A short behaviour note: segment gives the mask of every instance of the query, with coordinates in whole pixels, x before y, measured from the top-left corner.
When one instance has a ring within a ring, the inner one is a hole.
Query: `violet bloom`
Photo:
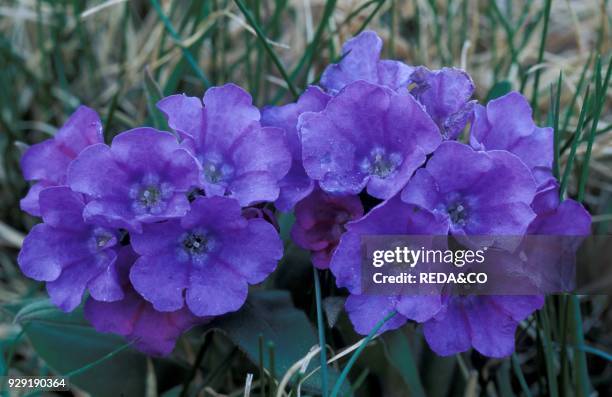
[[[591,216],[587,210],[579,203],[571,199],[559,200],[559,187],[556,181],[551,180],[541,187],[534,199],[532,203],[532,207],[537,216],[529,226],[528,233],[532,234],[556,236],[587,236],[591,234]]]
[[[343,57],[339,63],[328,66],[321,76],[320,83],[330,94],[336,94],[346,86],[356,81],[365,81],[399,91],[407,89],[411,74],[414,68],[399,61],[387,60],[380,60],[380,56],[383,42],[374,31],[365,31],[347,41],[343,46],[342,51]]]
[[[324,191],[334,194],[359,194],[366,186],[368,194],[381,199],[391,198],[406,184],[415,170],[425,162],[426,156],[437,148],[441,141],[441,137],[436,126],[415,99],[408,95],[401,95],[387,88],[362,81],[358,81],[349,85],[330,101],[325,109],[319,113],[308,112],[300,115],[298,128],[301,135],[303,151],[303,162],[306,172],[312,179],[317,180]]]
[[[323,92],[317,87],[311,86],[301,95],[297,102],[281,106],[266,107],[262,111],[261,125],[277,127],[284,130],[292,158],[291,168],[285,177],[279,181],[280,192],[274,206],[282,211],[289,211],[301,200],[312,192],[315,183],[307,175],[302,164],[302,148],[297,128],[298,119],[299,115],[305,112],[317,112],[323,110],[331,97]]]
[[[333,253],[344,231],[346,223],[360,218],[364,211],[359,196],[336,196],[325,193],[320,188],[316,188],[311,194],[296,205],[295,210],[296,221],[291,231],[291,238],[298,246],[312,252],[311,260],[314,266],[320,269],[328,268]]]
[[[126,337],[129,341],[133,341],[135,347],[146,354],[155,355],[167,355],[171,353],[179,336],[190,328],[197,324],[208,322],[208,318],[194,316],[186,307],[173,312],[157,312],[150,303],[145,300],[134,290],[129,281],[129,270],[138,257],[128,245],[120,250],[117,257],[116,266],[119,280],[125,292],[124,299],[112,302],[102,302],[90,298],[86,302],[84,308],[84,316],[98,332],[113,333]]]
[[[141,232],[141,223],[149,223],[183,216],[189,209],[187,192],[199,183],[197,162],[186,150],[181,148],[175,137],[168,133],[149,128],[138,128],[116,135],[110,147],[103,144],[92,145],[86,149],[73,161],[68,172],[68,183],[73,190],[88,195],[91,199],[85,207],[83,215],[86,220],[90,220],[102,225],[125,229],[135,232]]]
[[[462,70],[454,68],[447,68],[431,71],[424,67],[418,67],[412,74],[410,79],[413,86],[410,92],[425,108],[427,112],[436,123],[445,139],[455,140],[464,129],[471,116],[476,101],[469,101],[474,91],[474,85],[469,75]]]
[[[359,220],[351,222],[346,225],[347,230],[342,237],[330,263],[330,268],[336,279],[337,287],[346,287],[351,294],[345,305],[350,318],[357,332],[363,334],[369,333],[376,323],[384,318],[390,311],[394,310],[398,312],[381,330],[393,329],[399,327],[409,319],[421,322],[430,318],[438,312],[441,300],[439,295],[427,294],[418,296],[408,295],[386,296],[363,294],[361,271],[361,237],[368,235],[445,235],[447,231],[447,224],[430,212],[402,202],[397,196],[380,204]]]
[[[440,145],[428,162],[425,168],[418,170],[402,192],[401,197],[404,202],[417,205],[431,211],[444,220],[450,233],[457,236],[466,235],[489,236],[519,236],[524,234],[535,215],[530,206],[536,191],[535,182],[529,169],[515,156],[509,152],[498,150],[487,152],[477,152],[468,146],[457,142],[449,141]]]
[[[233,84],[227,84],[221,87],[214,87],[207,90],[202,101],[198,98],[181,95],[172,95],[161,100],[156,106],[167,116],[169,125],[184,139],[183,143],[198,159],[201,169],[201,177],[206,196],[227,196],[236,198],[243,207],[260,202],[276,200],[279,196],[279,182],[287,173],[291,165],[291,156],[283,130],[272,127],[260,127],[260,111],[253,105],[251,96],[241,88]]]
[[[191,203],[191,209],[182,219],[145,225],[142,234],[131,236],[133,249],[141,256],[131,269],[130,278],[136,290],[159,311],[175,311],[187,306],[191,312],[198,316],[208,316],[219,315],[239,309],[245,301],[249,285],[261,282],[272,272],[283,253],[282,241],[273,226],[261,218],[245,219],[241,214],[241,209],[237,200],[223,197],[200,198]]]
[[[46,282],[48,292],[53,303],[65,311],[71,311],[80,304],[83,293],[87,290],[94,299],[102,301],[113,301],[123,298],[123,292],[118,282],[115,267],[116,252],[114,247],[119,235],[113,230],[85,223],[82,216],[82,212],[85,205],[81,194],[73,192],[68,187],[51,187],[40,192],[40,208],[44,222],[33,227],[25,239],[18,257],[18,263],[23,273],[34,280]]]
[[[41,191],[48,187],[65,185],[68,166],[73,159],[86,147],[97,143],[103,143],[102,125],[98,115],[94,110],[84,106],[80,106],[52,138],[31,146],[26,150],[21,159],[21,166],[25,180],[37,181],[30,189],[27,195],[21,200],[20,205],[22,210],[37,217],[41,215],[38,198]]]
[[[472,347],[485,356],[498,358],[508,356],[514,351],[515,333],[519,322],[525,319],[532,313],[543,306],[544,296],[495,296],[473,295],[471,296],[444,296],[445,301],[442,308],[434,317],[423,324],[423,330],[426,341],[433,351],[442,356],[448,356],[468,350]]]
[[[512,92],[504,96],[491,101],[485,106],[477,105],[474,110],[474,119],[471,126],[470,139],[471,146],[478,150],[506,150],[518,156],[531,170],[538,184],[541,185],[552,179],[553,147],[553,130],[549,127],[541,128],[536,126],[532,118],[532,110],[526,99],[519,92]]]

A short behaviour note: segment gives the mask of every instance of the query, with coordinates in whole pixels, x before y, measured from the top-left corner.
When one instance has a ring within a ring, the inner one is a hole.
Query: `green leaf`
[[[154,125],[156,129],[163,130],[168,130],[168,125],[166,120],[164,116],[161,112],[156,106],[157,102],[159,102],[162,98],[162,94],[161,90],[158,85],[154,80],[148,68],[146,68],[145,71],[144,83],[147,96],[147,103],[148,109]]]
[[[402,377],[410,392],[410,395],[415,397],[426,396],[423,386],[420,380],[421,378],[419,373],[417,364],[412,353],[412,350],[404,333],[400,329],[383,334],[382,338],[384,342],[385,354],[390,362]]]
[[[500,97],[508,93],[512,90],[512,85],[510,81],[506,80],[502,80],[494,84],[492,88],[488,91],[486,102]]]
[[[104,361],[70,378],[71,383],[97,396],[103,397],[130,396],[141,396],[145,394],[146,364],[145,356],[130,349],[122,349],[126,344],[124,339],[116,335],[98,333],[88,325],[82,314],[82,310],[78,309],[71,313],[64,313],[51,304],[48,300],[39,300],[28,305],[17,313],[15,321],[21,325],[37,353],[56,373],[61,375],[76,371],[96,361],[115,351],[116,353]]]
[[[217,330],[228,336],[245,354],[256,366],[259,360],[259,334],[263,337],[265,344],[273,342],[275,351],[274,364],[275,372],[280,379],[294,363],[303,358],[318,342],[316,331],[304,313],[293,306],[290,295],[287,291],[272,290],[270,291],[255,291],[251,293],[244,306],[239,311],[219,318],[209,325],[209,329]],[[303,393],[313,394],[321,393],[321,375],[319,370],[302,383]],[[339,374],[331,368],[327,368],[330,384],[334,384]],[[271,369],[268,354],[264,354],[263,361],[266,368]],[[306,373],[318,366],[318,360],[312,360]],[[350,387],[346,382],[341,395],[350,395]]]

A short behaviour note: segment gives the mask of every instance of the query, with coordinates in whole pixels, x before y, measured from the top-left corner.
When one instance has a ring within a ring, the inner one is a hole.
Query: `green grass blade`
[[[552,113],[552,123],[554,138],[554,150],[553,169],[553,173],[558,180],[560,172],[559,167],[560,147],[560,143],[562,131],[559,128],[560,101],[562,85],[562,71],[560,71],[557,86],[556,95],[553,103],[551,97]]]
[[[545,360],[546,372],[546,378],[548,386],[548,396],[555,397],[559,395],[556,370],[555,358],[551,336],[551,329],[547,311],[543,310],[538,313],[539,321],[542,328],[542,334],[541,341]]]
[[[318,270],[313,266],[315,294],[317,317],[317,324],[320,350],[321,374],[322,383],[321,384],[322,393],[323,397],[327,397],[328,393],[328,378],[327,363],[326,344],[324,323],[320,282],[319,277]]]
[[[566,166],[564,170],[560,186],[560,197],[563,198],[569,181],[569,175],[573,167],[576,151],[580,138],[579,140],[583,127],[585,118],[588,111],[590,107],[590,85],[587,89],[585,96],[585,102],[582,108],[580,113],[578,122],[573,138],[571,149],[568,158]]]
[[[245,17],[247,21],[255,31],[261,43],[285,81],[289,90],[296,101],[299,95],[292,81],[280,60],[271,47],[261,28],[245,5],[242,0],[235,0],[236,4]]]
[[[210,87],[212,85],[199,66],[188,48],[187,48],[181,44],[181,38],[173,26],[171,22],[167,16],[164,12],[158,0],[151,0],[151,4],[156,11],[166,29],[176,43],[180,45],[184,58],[186,59],[190,67],[206,88]]]
[[[526,397],[532,397],[532,394],[530,390],[526,381],[516,354],[514,352],[511,358],[513,370],[518,380],[522,390]]]
[[[148,68],[145,68],[144,84],[147,97],[147,106],[149,111],[149,115],[151,118],[156,129],[161,130],[168,130],[168,125],[166,120],[164,116],[158,108],[157,110],[156,104],[163,98],[160,88],[154,80]]]
[[[538,55],[537,65],[542,63],[543,59],[546,41],[547,36],[548,32],[548,26],[550,18],[550,13],[552,0],[546,0],[544,12],[544,22]],[[531,103],[532,108],[534,109],[534,113],[537,113],[537,103],[539,84],[541,68],[535,71],[533,89]]]
[[[350,370],[356,362],[358,358],[368,344],[386,322],[396,315],[397,311],[393,311],[388,314],[374,326],[374,327],[351,356],[349,360],[339,376],[335,384],[330,397],[337,397],[343,384],[347,377]]]
[[[576,393],[578,397],[588,397],[590,393],[590,384],[587,365],[586,355],[583,349],[576,349],[574,352],[573,363],[574,369],[573,371],[577,388]],[[576,295],[570,295],[570,302],[572,322],[570,330],[572,337],[573,344],[576,346],[584,346],[583,322],[581,314],[580,303]]]

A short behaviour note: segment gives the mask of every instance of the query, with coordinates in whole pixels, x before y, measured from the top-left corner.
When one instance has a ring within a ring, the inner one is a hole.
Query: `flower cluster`
[[[18,258],[19,265],[26,276],[45,282],[51,301],[65,311],[75,310],[86,294],[85,316],[98,331],[118,333],[132,339],[141,350],[153,354],[166,354],[172,351],[176,338],[187,329],[212,317],[238,310],[246,300],[249,285],[261,282],[274,270],[283,253],[282,243],[274,225],[261,217],[252,215],[254,206],[278,199],[280,180],[285,177],[291,164],[291,154],[281,129],[260,126],[258,109],[252,105],[250,94],[232,84],[208,90],[202,100],[181,95],[165,98],[159,104],[177,135],[149,128],[138,128],[118,134],[109,145],[103,144],[100,119],[90,108],[80,107],[54,138],[30,147],[23,156],[22,167],[27,178],[37,181],[22,204],[23,209],[43,219],[26,238]],[[265,152],[253,148],[267,147]]]
[[[345,306],[356,331],[365,335],[392,310],[398,312],[381,330],[397,329],[409,320],[423,324],[424,337],[434,351],[444,356],[474,348],[486,356],[501,357],[513,352],[515,327],[544,303],[542,296],[375,296],[362,293],[360,279],[360,236],[380,234],[446,235],[459,237],[539,234],[588,235],[591,217],[580,204],[570,200],[560,201],[558,185],[552,174],[553,131],[535,125],[528,102],[519,93],[510,93],[483,106],[472,100],[474,85],[465,71],[449,68],[431,70],[381,58],[382,41],[374,32],[366,31],[345,43],[341,61],[324,69],[319,86],[309,86],[295,103],[257,109],[246,91],[232,84],[208,89],[202,99],[178,94],[162,99],[157,106],[166,116],[173,133],[143,127],[120,133],[109,146],[103,142],[101,123],[94,111],[81,106],[52,139],[30,147],[21,160],[25,178],[36,182],[22,202],[22,209],[43,219],[27,236],[18,260],[26,276],[46,283],[50,299],[64,311],[74,310],[86,294],[85,315],[98,331],[119,333],[135,341],[140,349],[151,354],[168,354],[179,335],[191,326],[239,309],[245,301],[249,285],[264,281],[284,254],[271,209],[295,212],[296,221],[290,234],[294,243],[311,252],[314,267],[331,270],[338,286],[349,291]]]

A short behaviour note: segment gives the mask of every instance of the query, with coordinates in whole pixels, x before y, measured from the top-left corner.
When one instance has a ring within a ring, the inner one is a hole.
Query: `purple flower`
[[[227,84],[221,87],[214,87],[207,90],[202,101],[198,98],[181,95],[175,95],[164,98],[156,105],[166,115],[170,126],[184,139],[183,144],[196,156],[200,165],[202,183],[207,196],[227,196],[235,198],[244,206],[265,201],[275,201],[279,196],[279,182],[287,173],[291,166],[291,155],[282,129],[271,127],[260,127],[260,112],[252,103],[251,96],[237,85]]]
[[[469,75],[462,70],[454,68],[444,68],[440,70],[431,71],[424,67],[417,67],[410,77],[411,83],[415,85],[410,92],[422,105],[439,127],[444,137],[451,140],[456,139],[464,129],[472,114],[475,102],[470,100],[474,91],[474,85]]]
[[[440,145],[428,162],[425,168],[418,170],[402,192],[401,197],[404,202],[417,205],[430,211],[442,218],[453,235],[508,236],[524,234],[535,215],[530,206],[536,192],[535,182],[528,168],[515,156],[509,152],[498,150],[487,152],[477,152],[468,146],[457,142],[448,141]]]
[[[334,196],[326,193],[316,187],[311,194],[296,205],[295,210],[296,221],[291,231],[291,236],[294,242],[302,248],[312,251],[312,261],[315,267],[322,269],[328,268],[331,257],[345,229],[345,224],[350,221],[358,219],[363,215],[363,207],[358,196]]]
[[[44,188],[66,184],[66,172],[71,161],[85,148],[90,145],[103,142],[102,125],[98,115],[94,110],[84,106],[80,106],[57,132],[54,137],[29,147],[21,159],[21,166],[25,179],[38,181],[30,189],[27,195],[20,202],[21,209],[35,216],[40,216],[39,195]]]
[[[542,307],[544,302],[544,296],[479,296],[446,296],[443,307],[434,317],[423,324],[424,336],[431,349],[439,355],[446,356],[466,351],[472,347],[485,356],[494,357],[504,357],[510,355],[514,350],[515,332],[518,324],[536,310]]]
[[[470,145],[478,150],[506,150],[518,156],[531,170],[538,184],[541,185],[552,179],[553,147],[553,131],[551,127],[541,128],[536,126],[532,118],[532,110],[528,102],[520,93],[512,92],[504,96],[491,101],[485,106],[477,105],[474,110],[474,115],[470,135]]]
[[[376,198],[386,199],[393,196],[406,184],[416,168],[423,164],[426,158],[441,142],[441,137],[436,126],[418,103],[410,95],[401,95],[389,89],[358,80],[345,88],[331,100],[323,112],[302,114],[299,119],[299,129],[302,139],[304,168],[311,178],[318,181],[322,189],[333,194],[358,194],[367,186],[368,193]]]
[[[566,199],[561,202],[559,198],[559,190],[557,182],[553,180],[548,182],[540,188],[533,201],[532,207],[537,216],[529,226],[528,233],[532,234],[556,236],[586,236],[591,234],[591,216],[581,204],[571,199]]]
[[[356,81],[365,81],[387,87],[393,90],[407,89],[411,74],[414,68],[398,61],[386,60],[380,60],[380,56],[383,42],[374,31],[364,31],[344,44],[342,50],[343,59],[337,64],[332,64],[326,68],[321,77],[320,84],[331,94],[336,94],[348,85]]]
[[[199,185],[197,161],[185,150],[181,148],[175,138],[170,134],[150,128],[137,128],[120,134],[114,138],[110,147],[103,144],[93,145],[84,150],[73,162],[68,171],[68,183],[73,190],[88,195],[91,199],[85,207],[83,215],[86,220],[102,225],[126,229],[133,232],[141,232],[141,223],[151,223],[170,218],[181,217],[189,210],[189,202],[186,193],[194,186]]]
[[[131,269],[130,278],[136,290],[159,311],[175,311],[187,306],[191,312],[198,316],[212,316],[234,311],[241,307],[247,297],[248,285],[261,282],[272,272],[284,252],[279,235],[272,225],[260,218],[246,220],[241,214],[240,204],[235,199],[219,197],[205,198],[201,197],[192,202],[190,210],[182,219],[145,225],[142,234],[133,235],[131,240],[134,250],[141,256]]]
[[[158,312],[134,290],[129,281],[129,271],[137,257],[129,245],[119,251],[116,263],[118,277],[125,292],[124,298],[118,301],[110,302],[101,302],[90,298],[86,302],[84,308],[84,316],[93,326],[99,332],[119,334],[134,342],[134,346],[145,353],[153,355],[166,355],[172,352],[178,337],[194,325],[208,322],[208,318],[195,316],[186,308],[171,312]]]
[[[261,125],[280,128],[284,130],[292,157],[291,168],[285,177],[279,181],[280,193],[275,205],[280,211],[289,211],[301,200],[312,192],[315,183],[307,176],[302,163],[302,147],[297,129],[298,116],[305,112],[317,112],[323,110],[331,97],[323,92],[317,87],[311,86],[301,95],[297,102],[281,106],[266,107],[262,111]]]
[[[18,263],[23,273],[30,278],[47,283],[47,289],[52,302],[65,311],[71,311],[80,304],[83,293],[87,290],[94,299],[102,301],[114,301],[123,298],[123,292],[118,282],[115,266],[116,253],[115,248],[118,236],[115,231],[85,223],[82,216],[82,212],[85,205],[82,196],[66,187],[51,187],[40,192],[40,207],[44,223],[36,225],[26,237],[18,257]]]
[[[342,237],[330,263],[330,268],[336,279],[337,287],[346,287],[351,294],[345,305],[350,318],[357,332],[364,334],[369,333],[375,324],[382,319],[392,310],[397,310],[398,314],[381,330],[397,328],[409,319],[421,322],[430,318],[439,311],[441,299],[439,295],[427,294],[419,296],[404,295],[386,296],[363,294],[361,282],[361,237],[368,235],[445,235],[447,231],[447,225],[439,218],[429,212],[403,202],[397,196],[380,204],[359,220],[351,222],[346,225],[346,232]]]

